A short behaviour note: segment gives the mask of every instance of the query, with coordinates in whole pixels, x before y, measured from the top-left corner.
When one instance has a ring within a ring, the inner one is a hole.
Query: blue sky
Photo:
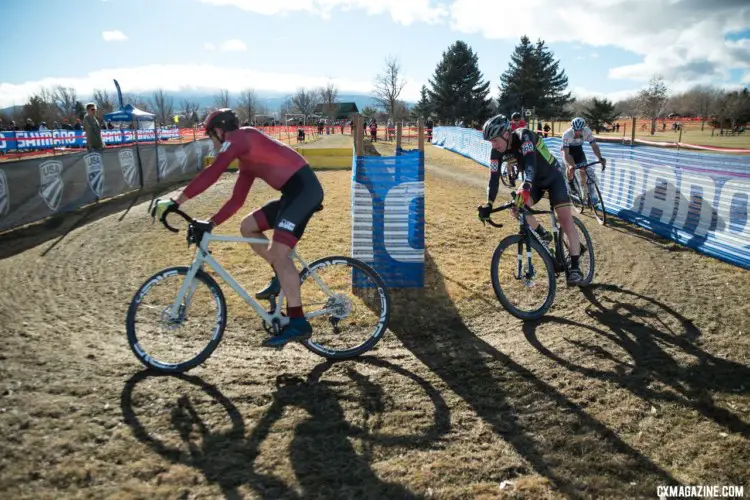
[[[125,91],[148,91],[158,87],[173,90],[190,86],[204,90],[250,88],[290,92],[300,86],[317,86],[331,79],[341,91],[368,92],[387,55],[397,55],[409,82],[402,97],[416,101],[419,87],[429,79],[444,50],[458,39],[464,40],[478,53],[480,67],[496,95],[499,76],[507,67],[511,52],[522,34],[545,39],[569,77],[570,88],[578,95],[604,95],[615,99],[636,91],[658,70],[677,92],[699,82],[731,87],[750,83],[750,1],[726,0],[700,3],[693,0],[580,0],[561,9],[561,3],[544,0],[509,1],[505,0],[215,0],[80,0],[76,1],[30,0],[3,4],[4,39],[20,41],[0,66],[0,107],[21,103],[42,85],[61,84],[74,87],[84,96],[94,88],[112,88],[111,79],[117,77]]]

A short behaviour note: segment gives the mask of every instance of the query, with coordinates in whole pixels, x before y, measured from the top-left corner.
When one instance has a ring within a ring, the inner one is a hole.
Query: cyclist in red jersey
[[[511,131],[513,131],[519,128],[526,128],[526,123],[522,118],[520,113],[518,112],[514,112],[511,116]]]
[[[283,290],[287,301],[287,314],[290,320],[279,335],[264,339],[263,346],[280,347],[293,340],[304,340],[311,336],[313,329],[305,317],[301,303],[299,273],[290,257],[291,250],[295,247],[312,215],[322,208],[324,193],[315,173],[303,157],[290,147],[270,137],[253,127],[239,127],[239,119],[233,110],[225,108],[213,112],[206,119],[206,132],[218,150],[215,161],[195,177],[175,200],[158,200],[152,215],[159,217],[200,194],[217,181],[235,159],[239,160],[238,176],[230,198],[215,215],[205,222],[205,230],[209,231],[235,214],[243,205],[255,178],[262,179],[271,187],[281,192],[281,197],[252,212],[243,219],[240,228],[243,237],[260,238],[267,229],[274,229],[273,237],[268,245],[252,244],[252,248],[272,266],[275,276],[264,290],[255,294],[257,299],[267,299]]]

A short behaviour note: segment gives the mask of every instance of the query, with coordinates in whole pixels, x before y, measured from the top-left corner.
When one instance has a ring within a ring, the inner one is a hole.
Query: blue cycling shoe
[[[285,326],[278,335],[266,338],[261,344],[265,347],[282,347],[291,341],[302,341],[310,338],[312,334],[312,327],[306,318],[291,318],[289,323]]]

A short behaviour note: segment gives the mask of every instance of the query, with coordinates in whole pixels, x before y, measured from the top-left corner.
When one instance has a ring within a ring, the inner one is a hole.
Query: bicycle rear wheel
[[[191,289],[183,300],[176,318],[171,317],[170,312],[189,268],[182,266],[164,269],[151,277],[139,288],[132,300],[127,313],[126,326],[128,343],[135,356],[147,367],[164,373],[177,373],[186,371],[203,363],[212,353],[221,341],[226,324],[226,302],[220,287],[210,275],[200,269],[191,283]]]
[[[607,217],[605,209],[604,202],[597,184],[594,180],[589,183],[589,200],[596,218],[600,225],[606,225]]]
[[[556,279],[553,262],[547,251],[535,240],[531,240],[531,252],[526,252],[526,246],[521,236],[517,234],[506,237],[500,242],[492,256],[491,267],[491,277],[494,291],[498,299],[505,309],[514,316],[525,321],[540,319],[551,306],[554,300],[556,288]],[[532,261],[529,269],[529,257]]]
[[[383,336],[387,328],[391,309],[389,292],[382,279],[370,266],[358,260],[342,256],[333,256],[319,259],[301,271],[301,295],[306,316],[313,327],[313,334],[311,338],[302,342],[310,351],[328,359],[349,359],[360,355],[372,349]]]
[[[582,221],[575,217],[572,217],[577,230],[580,242],[582,246],[579,260],[580,270],[584,277],[579,286],[585,286],[590,284],[593,280],[595,269],[595,259],[593,243],[588,231]],[[570,266],[570,259],[569,244],[567,236],[561,231],[563,247],[563,256],[566,262],[566,266]]]

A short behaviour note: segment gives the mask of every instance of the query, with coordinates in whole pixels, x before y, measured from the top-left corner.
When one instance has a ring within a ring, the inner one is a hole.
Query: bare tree
[[[335,117],[337,109],[335,105],[337,102],[338,90],[334,84],[329,81],[326,86],[319,89],[318,91],[323,107],[323,111],[324,115],[330,118]]]
[[[151,108],[149,102],[145,98],[140,95],[136,94],[131,94],[125,99],[127,104],[130,104],[135,107],[145,111],[150,111]]]
[[[34,126],[38,128],[41,122],[51,122],[56,119],[59,112],[54,96],[54,92],[52,90],[42,87],[39,91],[31,96],[23,108],[25,118],[32,120]],[[19,127],[23,127],[24,123],[18,123]]]
[[[103,113],[111,113],[114,109],[114,103],[113,99],[106,90],[94,89],[94,94],[93,99],[96,104],[98,109]]]
[[[185,98],[181,103],[181,112],[185,119],[188,123],[192,124],[193,117],[198,115],[199,105],[195,102],[191,101]]]
[[[170,123],[173,116],[173,96],[167,96],[162,89],[157,89],[152,95],[152,103],[156,116],[156,120],[162,124],[166,124]]]
[[[593,105],[593,97],[586,97],[584,98],[576,98],[570,102],[566,103],[564,110],[567,115],[571,117],[575,117],[582,116],[587,109]]]
[[[719,102],[724,94],[722,90],[712,86],[699,85],[693,88],[684,94],[685,98],[685,107],[688,112],[701,117],[702,121],[701,130],[704,129],[706,120],[714,113]]]
[[[302,88],[295,93],[291,100],[295,111],[308,117],[314,114],[316,107],[320,101],[321,96],[319,90],[318,92],[312,91],[308,91]]]
[[[229,91],[226,89],[220,89],[214,96],[214,102],[218,108],[230,108],[230,100]]]
[[[65,118],[73,118],[75,111],[75,103],[77,99],[77,95],[75,89],[70,87],[64,87],[61,85],[56,85],[53,91],[53,100],[59,110],[61,116]]]
[[[408,105],[404,101],[398,100],[394,106],[393,118],[395,123],[399,121],[405,120],[410,117],[411,111]]]
[[[630,118],[634,118],[638,116],[639,112],[638,105],[638,101],[637,97],[631,97],[617,102],[615,105],[615,111],[621,116]]]
[[[389,117],[394,119],[397,101],[406,83],[406,82],[401,76],[401,67],[397,58],[392,56],[388,56],[385,61],[385,68],[383,73],[377,75],[375,81],[375,87],[372,94],[372,98],[376,101],[379,106],[385,110]]]
[[[656,120],[663,115],[668,103],[668,90],[663,78],[659,75],[652,77],[647,88],[640,91],[638,95],[638,101],[639,109],[643,116],[651,120],[651,135],[654,135],[656,128]]]
[[[240,92],[239,98],[238,109],[241,122],[253,122],[255,115],[259,113],[257,95],[253,89],[245,89]]]
[[[292,98],[291,97],[287,97],[282,103],[280,106],[279,111],[281,117],[283,118],[284,115],[290,113],[294,113],[294,106],[292,102]]]

